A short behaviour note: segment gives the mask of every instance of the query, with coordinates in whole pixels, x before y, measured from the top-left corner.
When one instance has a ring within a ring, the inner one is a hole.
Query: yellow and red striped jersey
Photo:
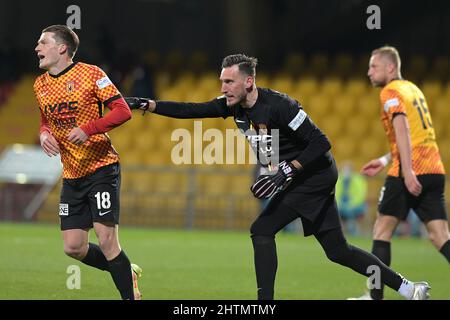
[[[397,114],[402,114],[406,115],[409,125],[412,153],[412,168],[416,175],[427,174],[444,174],[445,170],[440,155],[430,114],[425,97],[421,91],[416,85],[409,81],[403,80],[394,80],[385,86],[380,93],[381,107],[381,118],[390,146],[392,158],[392,165],[388,171],[388,175],[393,176],[401,176],[400,159],[393,123],[393,117]]]
[[[99,168],[119,161],[118,154],[112,145],[109,137],[106,133],[92,135],[83,145],[75,145],[67,140],[67,136],[72,128],[81,126],[91,121],[102,117],[104,105],[121,97],[120,93],[102,69],[96,66],[78,62],[73,64],[57,75],[51,75],[47,72],[38,77],[34,84],[34,92],[42,114],[48,122],[51,132],[59,144],[61,159],[63,166],[63,178],[73,179],[82,177],[93,172]]]

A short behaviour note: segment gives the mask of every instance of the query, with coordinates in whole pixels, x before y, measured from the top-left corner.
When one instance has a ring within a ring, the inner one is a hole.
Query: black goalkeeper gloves
[[[267,199],[271,197],[275,194],[281,191],[286,189],[291,182],[294,176],[299,172],[291,162],[282,161],[282,162],[278,164],[278,171],[274,174],[263,174],[258,177],[255,182],[251,187],[251,190],[255,197],[259,199]]]
[[[147,99],[136,97],[126,97],[124,98],[131,110],[137,109],[138,110],[142,110],[144,116],[145,112],[149,109],[149,100]]]

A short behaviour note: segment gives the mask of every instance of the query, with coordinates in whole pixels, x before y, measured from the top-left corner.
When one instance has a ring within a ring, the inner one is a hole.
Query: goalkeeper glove
[[[124,98],[131,110],[138,109],[143,111],[143,116],[145,113],[149,108],[149,100],[147,99],[136,97],[126,97]]]
[[[281,191],[286,189],[291,182],[294,176],[299,172],[291,162],[282,161],[282,162],[278,164],[278,169],[276,173],[271,175],[267,174],[263,174],[258,177],[255,182],[251,187],[251,190],[255,197],[259,199],[267,199],[271,197],[275,194]]]

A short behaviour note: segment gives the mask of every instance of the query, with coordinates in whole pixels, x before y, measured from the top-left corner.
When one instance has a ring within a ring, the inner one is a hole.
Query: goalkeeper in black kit
[[[331,261],[347,267],[367,277],[376,278],[374,284],[382,283],[397,291],[406,299],[423,300],[429,297],[429,285],[425,282],[411,282],[392,270],[373,255],[347,243],[342,231],[335,199],[335,186],[338,175],[335,161],[330,151],[331,145],[324,133],[314,124],[299,103],[285,94],[276,91],[256,87],[256,71],[257,59],[241,54],[224,57],[220,78],[222,96],[206,103],[188,103],[161,101],[133,97],[125,98],[131,109],[137,109],[175,118],[221,118],[233,117],[237,126],[247,137],[250,142],[264,140],[248,137],[253,134],[268,136],[274,140],[277,132],[278,148],[264,147],[271,153],[257,157],[270,163],[262,163],[273,170],[259,176],[250,188],[256,198],[271,200],[252,225],[250,231],[253,244],[258,299],[265,300],[274,299],[274,284],[278,264],[275,239],[275,234],[296,218],[301,217],[305,236],[314,235]],[[261,146],[253,146],[256,152],[261,153]],[[275,159],[274,152],[278,158],[277,164],[268,157]]]

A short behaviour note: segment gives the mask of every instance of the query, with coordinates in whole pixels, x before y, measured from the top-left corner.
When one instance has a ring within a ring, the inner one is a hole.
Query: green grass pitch
[[[139,285],[145,299],[166,299],[170,300],[185,299],[256,299],[256,282],[254,272],[252,247],[249,234],[244,232],[165,230],[122,227],[120,231],[120,242],[130,259],[144,269]],[[65,256],[58,225],[0,223],[0,236],[1,259],[0,268],[0,299],[120,299],[109,273],[92,268]],[[280,233],[277,237],[278,259],[278,270],[275,290],[277,299],[295,300],[300,299],[343,299],[363,293],[365,286],[365,278],[348,269],[328,261],[314,237],[305,238],[301,235]],[[431,299],[450,299],[450,276],[446,260],[434,249],[429,241],[416,239],[393,239],[393,268],[413,281],[425,280],[431,284]],[[79,265],[81,270],[81,288],[69,290],[65,284],[69,276],[66,269],[71,265]],[[371,239],[348,238],[349,243],[370,251]],[[386,292],[386,299],[401,299],[397,293],[388,288]],[[96,242],[95,234],[91,231],[91,241]]]

